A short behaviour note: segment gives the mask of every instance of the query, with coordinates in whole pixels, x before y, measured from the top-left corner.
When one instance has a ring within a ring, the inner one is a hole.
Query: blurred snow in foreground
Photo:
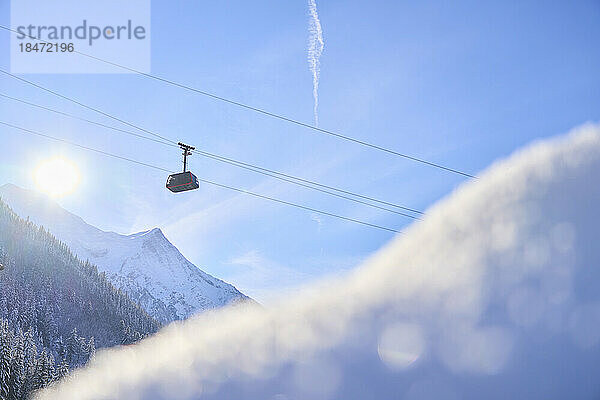
[[[173,324],[137,346],[100,352],[88,368],[75,373],[71,379],[40,394],[39,399],[278,399],[356,399],[375,398],[414,399],[599,398],[600,350],[600,128],[589,124],[562,138],[537,143],[490,167],[428,211],[426,217],[396,238],[346,278],[321,283],[297,297],[266,308],[240,306],[202,315],[185,322]]]

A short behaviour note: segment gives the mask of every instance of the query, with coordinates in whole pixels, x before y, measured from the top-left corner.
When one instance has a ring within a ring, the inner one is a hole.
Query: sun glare
[[[58,197],[63,196],[73,191],[77,186],[80,180],[80,175],[76,165],[62,158],[55,158],[41,163],[36,169],[34,173],[34,177],[37,187],[42,191],[54,197]]]

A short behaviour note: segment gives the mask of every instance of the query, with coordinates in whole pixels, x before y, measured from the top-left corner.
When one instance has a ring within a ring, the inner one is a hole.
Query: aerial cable
[[[57,92],[25,79],[18,76],[2,69],[0,69],[0,73],[7,75],[22,82],[32,86],[49,93],[64,100],[66,100],[82,107],[114,120],[123,124],[142,131],[152,135],[167,142],[172,142],[170,143],[176,144],[177,142],[157,134],[145,129],[139,127],[135,125],[101,110],[91,106],[89,106],[75,99],[61,94]]]
[[[362,140],[351,137],[331,130],[327,130],[304,122],[256,107],[237,101],[233,100],[168,79],[141,71],[85,53],[75,50],[74,53],[93,59],[154,80],[217,100],[223,102],[233,105],[261,114],[306,128],[318,133],[328,135],[343,140],[357,144],[423,164],[449,172],[471,178],[477,178],[474,175],[452,168],[417,157],[406,154],[378,145]],[[1,24],[0,28],[17,34],[21,33]],[[49,43],[36,37],[25,35],[31,39],[39,41],[42,43]]]
[[[347,221],[395,233],[401,233],[401,231],[375,224],[329,212],[287,201],[235,187],[204,179],[197,179],[204,183],[260,198],[312,212]],[[110,157],[166,172],[170,173],[174,172],[168,169],[150,164],[97,149],[52,136],[4,122],[0,120],[0,124],[19,131],[60,142],[89,151]]]
[[[365,201],[348,197],[345,194],[412,212],[418,214],[424,214],[421,211],[370,197],[331,186],[286,174],[276,171],[204,151],[195,149],[192,152],[207,158],[271,177],[300,186],[365,205],[390,212],[410,218],[416,219],[417,217],[385,207],[375,205]],[[153,141],[165,145],[173,147],[179,147],[171,141],[168,142],[152,138],[119,128],[83,118],[67,113],[0,93],[0,96],[5,98],[61,115],[113,130],[143,139]],[[133,124],[132,125],[138,129],[152,134],[158,137],[164,137]],[[343,194],[331,192],[331,190],[339,192]]]
[[[1,93],[0,92],[0,97],[1,97],[33,107],[37,108],[73,119],[81,121],[98,126],[108,129],[120,132],[140,138],[146,140],[148,140],[165,145],[175,147],[179,147],[170,141],[166,141],[162,139],[156,139],[149,137],[113,126],[108,125],[71,114],[58,110],[11,96]]]
[[[310,186],[310,185],[267,172],[261,171],[255,168],[237,164],[227,161],[220,157],[216,157],[209,155],[204,155],[205,157],[213,159],[217,161],[223,162],[258,173],[300,186],[324,193],[340,198],[348,200],[374,208],[390,212],[413,219],[418,219],[418,217],[398,211],[388,208],[380,206],[357,199],[316,187]],[[203,155],[203,153],[196,150],[194,153]]]

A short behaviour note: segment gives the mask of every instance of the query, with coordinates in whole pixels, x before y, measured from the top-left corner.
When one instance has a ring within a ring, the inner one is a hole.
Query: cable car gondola
[[[182,148],[183,152],[183,172],[169,175],[166,182],[166,188],[175,193],[197,189],[199,188],[199,182],[197,178],[194,174],[189,171],[186,171],[187,163],[187,156],[192,155],[191,151],[196,148],[179,142],[178,145]]]

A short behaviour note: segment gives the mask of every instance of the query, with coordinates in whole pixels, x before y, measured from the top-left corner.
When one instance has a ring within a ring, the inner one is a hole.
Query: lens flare
[[[55,158],[41,163],[34,171],[34,179],[37,186],[40,190],[53,197],[59,197],[70,193],[78,186],[80,179],[80,175],[77,166],[70,162],[62,158]]]

